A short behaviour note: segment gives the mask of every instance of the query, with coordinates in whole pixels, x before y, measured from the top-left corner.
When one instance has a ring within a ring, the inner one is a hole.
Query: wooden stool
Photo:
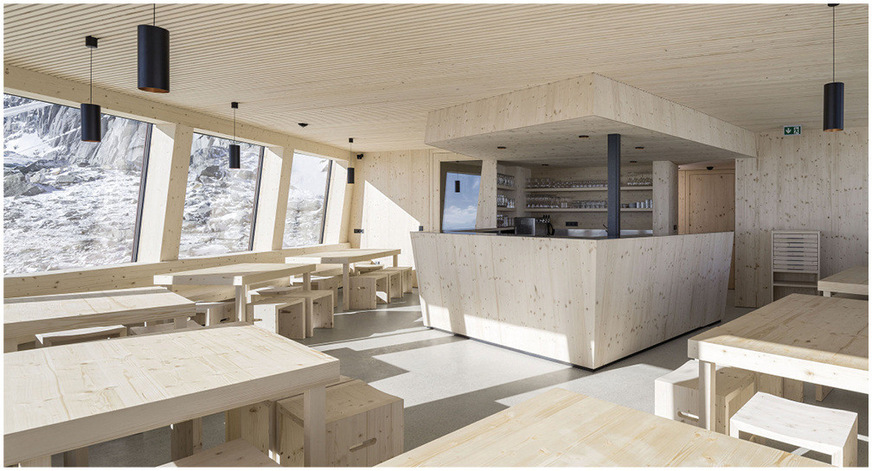
[[[279,464],[243,439],[237,439],[197,453],[191,456],[162,465],[161,467],[279,467]]]
[[[338,307],[338,301],[339,297],[338,290],[342,283],[342,275],[338,276],[311,276],[311,288],[314,290],[329,290],[333,291],[334,301],[334,308]],[[302,281],[295,281],[293,286],[302,286]]]
[[[831,464],[835,466],[857,466],[858,415],[852,412],[821,407],[789,400],[765,393],[756,393],[730,420],[730,435],[739,439],[744,434],[769,439],[822,453],[831,456]]]
[[[376,301],[380,304],[386,304],[390,302],[391,297],[391,274],[382,270],[371,272],[359,275],[357,277],[370,277],[376,279],[376,290],[375,292],[377,297]],[[380,292],[385,293],[383,298],[377,294]],[[393,275],[395,285],[396,283],[396,274]]]
[[[40,334],[36,334],[36,347],[46,347],[64,345],[126,336],[128,331],[127,327],[123,325],[113,325],[115,326],[94,327],[62,331]],[[171,326],[174,324],[166,324]]]
[[[254,324],[288,338],[295,339],[305,339],[307,330],[306,323],[306,298],[288,298],[274,297],[260,300],[248,304],[249,316],[254,319]]]
[[[370,263],[355,263],[354,266],[354,274],[359,275],[369,273],[376,271],[383,270],[384,266],[380,264]]]
[[[403,411],[403,400],[380,391],[359,380],[353,380],[326,387],[327,466],[373,466],[402,453],[404,440]],[[279,457],[282,466],[302,466],[304,461],[303,446],[303,397],[299,395],[278,402],[276,409]]]
[[[306,335],[311,338],[314,334],[314,328],[333,328],[334,319],[333,318],[334,313],[333,292],[328,290],[314,290],[306,291],[302,289],[290,292],[282,296],[283,299],[304,299],[306,303]]]
[[[699,368],[697,360],[691,360],[675,370],[655,380],[655,415],[693,425],[699,425],[699,397],[698,393],[699,379]],[[717,368],[716,389],[716,416],[715,431],[725,434],[729,433],[729,418],[756,393],[754,373],[736,368]]]
[[[355,276],[350,279],[350,286],[348,295],[350,296],[350,309],[355,310],[371,310],[376,309],[377,305],[376,286],[376,279],[372,277]]]
[[[195,318],[201,325],[208,326],[216,325],[222,322],[226,322],[235,319],[235,304],[233,300],[224,300],[226,301],[202,302],[197,302],[195,306],[196,313],[198,314]]]
[[[282,296],[293,292],[303,290],[302,286],[271,286],[252,290],[248,293],[252,302],[255,301],[271,297]]]

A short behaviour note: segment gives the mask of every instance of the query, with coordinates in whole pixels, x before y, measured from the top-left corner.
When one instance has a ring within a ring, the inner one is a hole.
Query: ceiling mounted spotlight
[[[169,31],[156,26],[156,4],[153,4],[153,25],[138,25],[138,88],[144,91],[158,93],[168,93],[170,89],[170,48]]]
[[[642,150],[646,148],[643,146],[636,146],[635,149],[638,150]]]
[[[497,146],[497,149],[501,150],[505,150],[507,148],[504,146]]]
[[[630,160],[629,163],[634,164],[639,162],[636,160]]]
[[[578,138],[583,139],[588,139],[589,137],[589,135],[579,135]]]
[[[824,105],[823,130],[829,132],[842,131],[844,128],[844,83],[835,81],[836,70],[835,61],[835,7],[839,4],[831,3],[827,5],[832,9],[832,23],[833,37],[832,44],[833,66],[833,81],[824,85]]]
[[[307,123],[301,122],[296,124],[302,128],[304,128],[308,126],[309,124]]]
[[[229,147],[229,169],[241,169],[241,156],[240,147],[237,143],[236,138],[236,109],[238,109],[238,102],[231,102],[231,107],[233,110],[233,143]]]
[[[93,52],[98,46],[98,38],[91,36],[85,36],[86,46],[89,50],[89,101],[80,105],[81,121],[81,140],[85,142],[100,142],[102,134],[101,115],[101,106],[93,104]]]

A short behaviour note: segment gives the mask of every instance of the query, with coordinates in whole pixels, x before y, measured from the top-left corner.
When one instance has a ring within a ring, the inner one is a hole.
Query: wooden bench
[[[221,301],[205,301],[197,302],[195,306],[197,316],[193,319],[203,326],[212,326],[224,322],[228,322],[235,319],[235,304],[232,299]]]
[[[858,414],[848,411],[831,409],[789,400],[765,393],[756,393],[730,420],[730,435],[737,438],[747,435],[769,439],[822,453],[831,456],[831,464],[838,466],[857,466]]]
[[[316,290],[329,290],[333,291],[334,301],[334,308],[338,307],[338,303],[339,295],[338,290],[342,284],[342,277],[341,274],[338,276],[311,276],[311,289]],[[301,287],[303,283],[302,281],[294,281],[294,286]]]
[[[357,310],[367,310],[376,309],[377,304],[389,303],[391,296],[391,286],[390,282],[392,277],[390,273],[380,270],[356,276],[350,278],[350,285],[348,294],[350,298],[350,309]],[[394,274],[394,280],[396,286],[396,279],[398,274]],[[379,293],[385,293],[383,299]]]
[[[699,368],[697,360],[690,360],[677,369],[655,380],[655,415],[693,425],[699,425]],[[729,435],[729,418],[754,396],[756,390],[755,373],[740,369],[724,367],[717,369],[716,390],[716,422],[715,431]]]
[[[413,271],[411,267],[385,267],[379,264],[371,263],[369,264],[356,264],[355,267],[359,267],[370,271],[379,270],[379,267],[386,272],[397,272],[401,273],[402,279],[402,293],[411,293],[414,284],[413,275]]]
[[[193,455],[163,465],[160,467],[279,467],[279,464],[255,447],[243,439],[237,439],[197,453]]]
[[[127,326],[122,325],[114,325],[116,326],[93,327],[54,332],[36,335],[36,347],[46,347],[101,340],[126,336],[128,332]],[[171,323],[168,326],[172,327],[175,325]]]
[[[259,300],[248,304],[249,316],[254,319],[254,324],[275,332],[285,337],[293,339],[305,339],[307,332],[306,299],[302,298],[288,298],[279,296]]]
[[[403,399],[382,392],[359,380],[350,380],[327,386],[326,394],[327,466],[372,466],[402,453],[404,441]],[[278,402],[276,409],[276,423],[279,460],[282,466],[302,466],[304,462],[303,443],[303,396],[295,396]]]
[[[302,290],[302,286],[269,286],[250,291],[249,294],[252,302],[262,299],[279,296],[282,296],[293,292]]]
[[[155,324],[147,326],[133,326],[128,329],[128,335],[149,335],[185,331],[202,329],[204,327],[195,321],[189,319],[187,322],[187,326],[183,328],[179,328],[173,323]]]

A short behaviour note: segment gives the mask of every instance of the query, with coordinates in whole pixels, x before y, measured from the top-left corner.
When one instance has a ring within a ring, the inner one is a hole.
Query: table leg
[[[304,398],[304,466],[311,467],[323,467],[327,465],[326,446],[326,389],[324,385],[304,391]]]
[[[834,388],[820,385],[815,385],[815,397],[818,402],[823,401]]]
[[[239,436],[257,448],[262,452],[274,458],[278,458],[271,451],[276,450],[276,424],[275,426],[276,405],[276,401],[265,401],[238,409],[240,415],[239,420]]]
[[[349,267],[349,263],[343,263],[343,286],[343,310],[346,311],[350,310],[350,286]]]
[[[832,296],[832,292],[830,291],[823,291],[822,293],[824,297],[830,297]]]
[[[311,273],[304,273],[303,276],[303,288],[306,292],[311,290]]]
[[[236,320],[244,322],[247,320],[246,311],[246,292],[245,286],[235,286],[235,291],[236,289],[235,298]]]
[[[398,255],[393,255],[392,259],[393,263],[393,267],[398,267]]]
[[[714,363],[702,361],[699,361],[699,393],[700,401],[699,410],[700,426],[708,430],[715,430],[715,414],[714,409],[716,402],[716,367]]]
[[[19,463],[20,467],[51,467],[51,455],[45,455],[27,460]]]
[[[188,317],[178,317],[174,318],[174,328],[177,329],[183,329],[187,327],[187,323]]]
[[[202,450],[202,417],[170,425],[171,426],[171,459],[174,461],[190,456]]]
[[[17,340],[8,339],[4,339],[4,353],[13,352],[17,351],[18,349],[18,345],[19,345]]]

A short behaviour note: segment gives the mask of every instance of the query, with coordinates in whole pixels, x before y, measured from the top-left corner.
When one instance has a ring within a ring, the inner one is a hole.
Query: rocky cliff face
[[[104,114],[102,143],[87,143],[80,140],[80,118],[78,109],[4,94],[4,271],[6,275],[70,268],[110,265],[131,261],[137,206],[148,124]],[[242,143],[242,170],[230,170],[227,166],[227,140],[205,135],[195,135],[188,177],[181,244],[181,257],[210,255],[247,250],[251,225],[260,148]],[[324,206],[328,160],[302,156],[295,160],[289,202],[285,247],[319,243]]]

